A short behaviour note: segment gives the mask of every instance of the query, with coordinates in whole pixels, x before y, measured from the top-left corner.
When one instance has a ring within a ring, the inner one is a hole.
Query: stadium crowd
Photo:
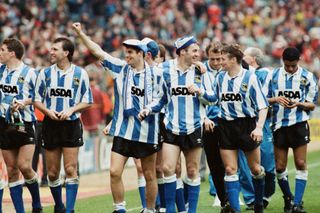
[[[0,3],[0,40],[10,36],[16,36],[21,39],[27,49],[26,56],[26,62],[38,68],[49,65],[47,59],[50,46],[50,42],[59,35],[67,35],[72,36],[71,26],[74,21],[79,21],[85,25],[89,35],[105,50],[116,56],[121,56],[122,52],[121,45],[122,41],[131,37],[138,38],[149,37],[165,45],[169,53],[173,56],[173,42],[178,38],[187,34],[194,34],[202,45],[202,50],[213,39],[228,43],[238,43],[244,46],[255,46],[265,51],[270,65],[279,64],[283,48],[289,45],[295,45],[302,54],[302,64],[314,72],[320,72],[317,68],[320,64],[320,4],[314,4],[312,0],[299,1],[289,0],[280,1],[244,0],[239,1],[231,0],[226,1],[198,0],[177,0],[167,1],[155,0],[151,1],[145,0],[136,1],[130,0],[121,1],[111,0],[26,0],[22,1],[11,0]],[[88,51],[82,51],[85,47],[81,45],[75,55],[75,63],[83,66],[93,62]]]

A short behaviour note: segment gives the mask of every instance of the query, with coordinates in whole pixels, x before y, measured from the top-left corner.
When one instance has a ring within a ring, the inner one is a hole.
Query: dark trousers
[[[221,206],[223,206],[226,204],[227,198],[225,191],[224,178],[225,174],[225,170],[220,154],[220,152],[218,144],[218,132],[216,128],[215,128],[214,132],[208,132],[204,131],[203,136],[203,142],[205,153],[206,153],[207,161],[212,177],[219,199],[221,202]]]
[[[33,156],[32,167],[34,171],[37,171],[38,163],[40,154],[42,155],[43,163],[43,174],[41,178],[41,182],[47,182],[47,170],[45,156],[45,150],[42,146],[42,122],[38,121],[36,123],[36,129],[35,134],[36,136],[35,151]]]

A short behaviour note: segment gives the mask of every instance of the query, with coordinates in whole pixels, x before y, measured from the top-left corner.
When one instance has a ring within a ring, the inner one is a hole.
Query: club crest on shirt
[[[304,86],[307,84],[307,80],[304,78],[303,77],[300,81],[300,84]]]
[[[195,81],[194,79],[195,83],[201,83],[201,76],[197,75],[195,77]]]
[[[241,90],[245,92],[248,90],[248,85],[244,83],[241,85]]]
[[[79,78],[75,78],[77,77],[73,78],[74,84],[74,85],[78,86],[80,83],[80,82]]]
[[[18,79],[19,84],[20,83],[24,83],[24,79],[25,81],[24,77],[20,76]]]

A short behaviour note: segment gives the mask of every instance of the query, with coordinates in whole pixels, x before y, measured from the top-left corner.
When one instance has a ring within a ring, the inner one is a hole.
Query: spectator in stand
[[[89,74],[89,79],[91,91],[92,91],[93,99],[94,100],[92,106],[81,114],[81,118],[84,128],[84,130],[88,131],[89,135],[89,136],[94,144],[95,161],[95,171],[98,171],[99,167],[99,158],[98,160],[99,155],[96,153],[99,153],[99,140],[100,140],[98,136],[99,134],[99,125],[103,123],[105,118],[103,103],[103,96],[102,92],[97,85],[96,80],[96,79],[90,72]]]

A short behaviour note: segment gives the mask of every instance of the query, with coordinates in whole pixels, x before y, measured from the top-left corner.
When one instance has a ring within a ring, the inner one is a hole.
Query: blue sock
[[[216,191],[213,181],[211,173],[210,173],[208,177],[210,189],[209,187],[209,194],[212,196],[216,196],[217,192],[216,194]]]
[[[60,183],[59,184],[59,185],[54,186],[50,186],[50,188],[51,193],[55,203],[55,209],[63,209],[64,207],[64,205],[62,199],[62,187]],[[50,185],[50,181],[49,180],[49,185]]]
[[[283,172],[278,172],[277,170],[277,174],[278,184],[279,185],[282,192],[285,197],[291,197],[289,198],[293,197],[292,193],[291,192],[288,180],[288,174],[287,169]]]
[[[183,183],[181,179],[177,179],[176,197],[176,205],[179,213],[180,212],[186,211],[184,196]]]
[[[74,210],[74,208],[76,200],[78,190],[79,182],[78,178],[66,178],[66,213],[69,213]]]
[[[185,181],[188,186],[187,185],[188,193],[188,200],[189,206],[188,213],[196,213],[199,196],[200,190],[200,185],[201,181],[199,176],[196,180],[191,180],[190,178],[186,177]]]
[[[25,180],[25,184],[29,191],[32,197],[32,207],[35,208],[42,208],[41,202],[40,199],[39,185],[37,181],[37,175],[34,175],[36,176],[29,180]]]
[[[144,177],[142,176],[143,177],[139,177],[138,180],[139,193],[141,202],[143,208],[146,208],[146,194],[145,190],[146,182]]]
[[[184,181],[184,198],[186,205],[188,202],[188,186]]]
[[[175,205],[176,189],[176,175],[173,175],[169,177],[164,177],[165,182],[164,186],[165,190],[166,195],[165,193],[166,212],[169,213],[176,213]]]
[[[238,175],[236,174],[237,175],[225,176],[225,185],[226,191],[228,198],[230,204],[233,209],[240,212],[239,195],[240,188],[239,179]]]
[[[161,208],[165,208],[165,195],[164,182],[163,178],[159,178],[158,181],[158,192],[160,199],[160,206]]]
[[[295,192],[294,201],[294,205],[298,205],[301,204],[305,189],[307,181],[308,171],[304,170],[297,170],[296,175]]]
[[[160,197],[159,193],[157,193],[156,202],[155,207],[156,205],[156,208],[160,207]]]
[[[19,183],[19,181],[13,183],[9,183],[9,185],[10,195],[14,205],[16,212],[21,213],[25,213],[23,200],[22,195],[23,190],[22,186],[23,185]]]
[[[265,182],[264,176],[260,177],[254,178],[252,178],[253,186],[254,186],[255,196],[255,205],[263,205],[264,188]]]

